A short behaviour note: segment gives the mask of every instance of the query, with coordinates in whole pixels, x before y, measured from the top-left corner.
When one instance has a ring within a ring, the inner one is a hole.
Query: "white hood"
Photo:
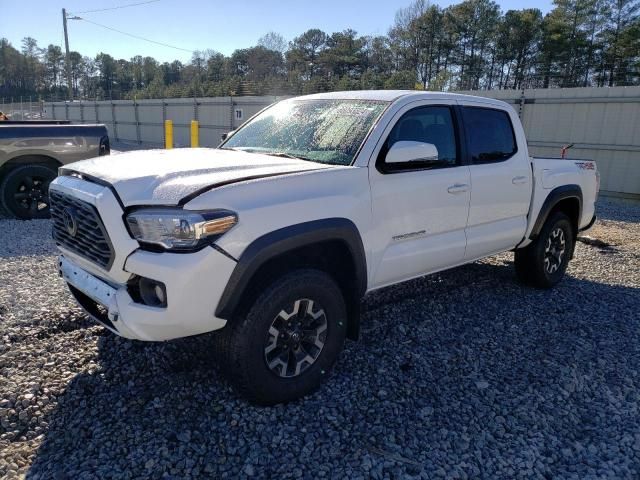
[[[103,156],[66,165],[63,170],[80,173],[107,182],[113,186],[125,205],[175,205],[186,197],[219,185],[270,176],[327,168],[327,165],[306,161],[238,151],[201,148],[197,149],[183,148],[184,149],[133,151],[117,155]]]

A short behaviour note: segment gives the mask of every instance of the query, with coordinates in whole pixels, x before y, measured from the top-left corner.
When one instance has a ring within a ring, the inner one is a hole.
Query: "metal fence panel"
[[[512,104],[521,117],[532,155],[558,157],[562,146],[571,143],[575,144],[568,156],[595,159],[602,176],[601,185],[603,191],[636,195],[640,195],[640,87],[614,87],[609,88],[536,89],[528,90],[472,91],[462,93],[500,99]],[[106,124],[111,138],[161,146],[164,141],[164,119],[172,119],[176,146],[188,146],[190,141],[189,129],[191,120],[199,120],[201,146],[217,146],[222,134],[234,129],[263,108],[280,99],[272,96],[226,97],[102,101],[39,103],[32,105],[11,103],[7,110],[29,118],[69,119],[86,123],[97,122]]]
[[[31,97],[26,97],[21,100],[14,97],[4,97],[0,99],[0,112],[2,112],[14,120],[35,120],[45,118],[43,115],[43,103],[39,101],[32,101]]]

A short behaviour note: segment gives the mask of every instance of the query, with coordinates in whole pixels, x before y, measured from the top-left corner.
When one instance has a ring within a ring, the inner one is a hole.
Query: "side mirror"
[[[414,141],[397,141],[391,147],[386,156],[386,163],[401,163],[425,161],[438,162],[438,150],[434,144]]]
[[[222,134],[221,136],[221,140],[224,141],[228,138],[233,134],[235,130],[233,130]]]

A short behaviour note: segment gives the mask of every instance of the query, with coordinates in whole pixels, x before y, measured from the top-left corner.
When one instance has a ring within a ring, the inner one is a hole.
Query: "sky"
[[[141,5],[107,11],[76,14],[86,20],[68,20],[69,48],[91,57],[103,51],[117,58],[129,59],[136,55],[151,56],[162,62],[176,60],[189,61],[193,50],[213,49],[229,56],[235,49],[253,46],[261,36],[270,31],[278,32],[288,41],[310,28],[319,28],[328,33],[350,28],[362,35],[385,35],[393,22],[396,11],[410,4],[412,0],[224,0],[161,0]],[[32,36],[41,48],[50,44],[64,46],[61,9],[66,8],[68,13],[122,6],[146,1],[137,0],[0,0],[0,36],[8,39],[16,48],[20,48],[22,38]],[[552,0],[497,0],[503,10],[529,8],[540,8],[544,14],[552,8]],[[180,50],[130,37],[98,26],[95,22],[127,33],[184,49]],[[444,7],[456,2],[448,0],[434,2]]]

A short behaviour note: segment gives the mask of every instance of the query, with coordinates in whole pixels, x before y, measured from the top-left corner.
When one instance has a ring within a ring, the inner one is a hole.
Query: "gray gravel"
[[[57,478],[203,478],[272,477],[295,478],[640,478],[640,204],[603,199],[599,206],[600,221],[584,241],[579,244],[567,279],[552,292],[524,288],[515,282],[511,253],[376,292],[365,299],[361,342],[349,342],[330,379],[318,393],[293,404],[271,408],[252,407],[236,396],[214,368],[209,335],[154,345],[124,340],[89,322],[71,300],[56,272],[48,221],[20,222],[0,219],[0,477]]]

